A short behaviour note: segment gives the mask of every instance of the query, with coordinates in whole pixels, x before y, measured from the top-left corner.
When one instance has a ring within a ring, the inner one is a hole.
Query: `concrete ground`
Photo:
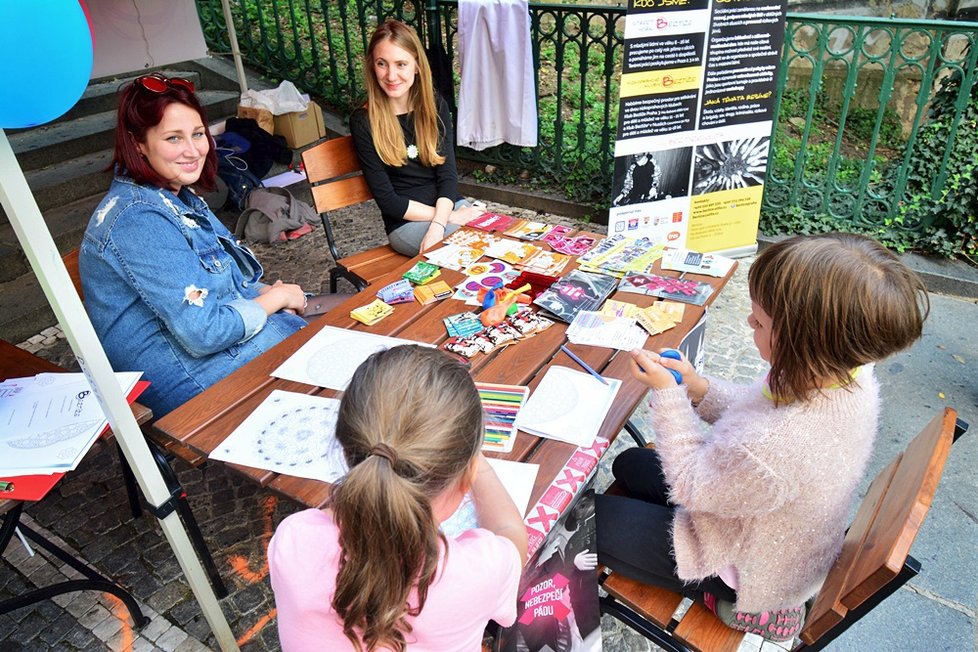
[[[96,450],[45,499],[27,508],[27,519],[132,591],[152,620],[143,630],[135,630],[117,601],[90,592],[71,594],[0,616],[0,652],[19,650],[200,650],[214,646],[211,634],[155,520],[147,516],[131,519],[114,450]],[[977,650],[976,611],[978,596],[978,478],[973,471],[978,463],[978,434],[970,433],[955,445],[931,511],[912,552],[923,563],[922,573],[831,646],[832,650]],[[264,550],[276,524],[300,507],[232,474],[217,463],[198,471],[176,461],[176,467],[206,539],[232,594],[220,603],[244,650],[279,650]],[[878,365],[886,403],[880,435],[870,470],[872,476],[945,405],[954,406],[965,421],[978,422],[978,344],[972,335],[978,314],[976,301],[932,294],[932,311],[923,339],[910,349]],[[708,334],[708,372],[745,381],[763,372],[744,320],[749,309],[746,288],[747,259],[711,309]],[[270,280],[280,278],[298,282],[313,293],[325,289],[330,262],[320,230],[293,242],[255,247]],[[14,540],[0,563],[0,600],[33,586],[46,586],[64,573],[41,554],[31,559]],[[343,211],[336,224],[342,254],[383,242],[379,218],[372,206]],[[602,623],[605,650],[616,651],[654,649],[644,640],[606,616]],[[73,366],[73,358],[56,327],[22,345],[65,366]],[[532,214],[542,220],[573,224],[572,219]],[[761,639],[749,638],[742,649],[759,649]],[[519,209],[496,205],[491,208],[519,216]],[[616,448],[628,444],[627,436],[619,438]],[[607,479],[605,462],[598,481]],[[767,643],[763,650],[778,651]]]

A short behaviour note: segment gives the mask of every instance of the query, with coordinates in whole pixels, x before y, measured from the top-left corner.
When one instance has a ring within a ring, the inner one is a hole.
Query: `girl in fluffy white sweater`
[[[597,505],[598,559],[616,572],[680,592],[711,607],[728,625],[774,640],[792,640],[803,626],[805,602],[817,592],[841,547],[852,500],[871,453],[879,418],[879,387],[872,364],[918,340],[929,307],[923,283],[891,253],[871,239],[848,233],[793,237],[765,249],[748,272],[752,311],[748,318],[759,353],[772,366],[767,376],[745,387],[698,375],[687,360],[673,360],[642,350],[633,351],[633,375],[651,388],[648,398],[657,439],[655,449],[629,449],[615,460],[613,472],[628,497],[600,496]],[[683,383],[677,386],[670,369],[682,373]]]

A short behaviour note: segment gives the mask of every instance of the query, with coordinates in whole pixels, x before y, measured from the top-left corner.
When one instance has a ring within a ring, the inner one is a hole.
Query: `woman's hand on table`
[[[306,297],[301,287],[295,284],[287,284],[279,280],[273,284],[262,287],[259,291],[259,296],[254,300],[270,315],[281,310],[293,314],[303,314],[306,304]]]
[[[682,377],[682,381],[687,387],[687,393],[691,401],[695,406],[704,397],[709,387],[709,381],[699,375],[685,356],[680,360],[662,357],[657,353],[640,349],[635,349],[630,352],[631,358],[631,371],[634,378],[654,389],[667,389],[676,386],[676,379],[669,370],[677,371]]]
[[[452,210],[449,217],[449,223],[460,225],[464,225],[485,213],[484,208],[473,206],[467,206],[456,210]]]
[[[423,253],[441,242],[445,236],[445,225],[438,221],[432,221],[428,229],[419,246],[419,253]]]

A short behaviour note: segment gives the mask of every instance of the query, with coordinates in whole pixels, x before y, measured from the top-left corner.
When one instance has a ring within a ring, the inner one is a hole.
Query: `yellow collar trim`
[[[834,383],[821,389],[836,389],[847,386],[856,380],[862,372],[866,365],[863,365],[849,371],[848,381],[841,383]],[[762,387],[762,393],[764,397],[774,402],[775,398],[770,388],[766,377]]]

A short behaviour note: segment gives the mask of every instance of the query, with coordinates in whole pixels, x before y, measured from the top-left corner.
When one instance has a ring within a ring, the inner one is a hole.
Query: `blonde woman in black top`
[[[412,28],[398,21],[388,20],[377,28],[372,37],[366,55],[364,79],[369,101],[351,115],[350,127],[366,180],[382,213],[391,246],[402,254],[413,256],[439,242],[448,234],[480,215],[482,211],[459,197],[454,154],[453,126],[447,103],[434,93],[430,69],[417,35]]]

